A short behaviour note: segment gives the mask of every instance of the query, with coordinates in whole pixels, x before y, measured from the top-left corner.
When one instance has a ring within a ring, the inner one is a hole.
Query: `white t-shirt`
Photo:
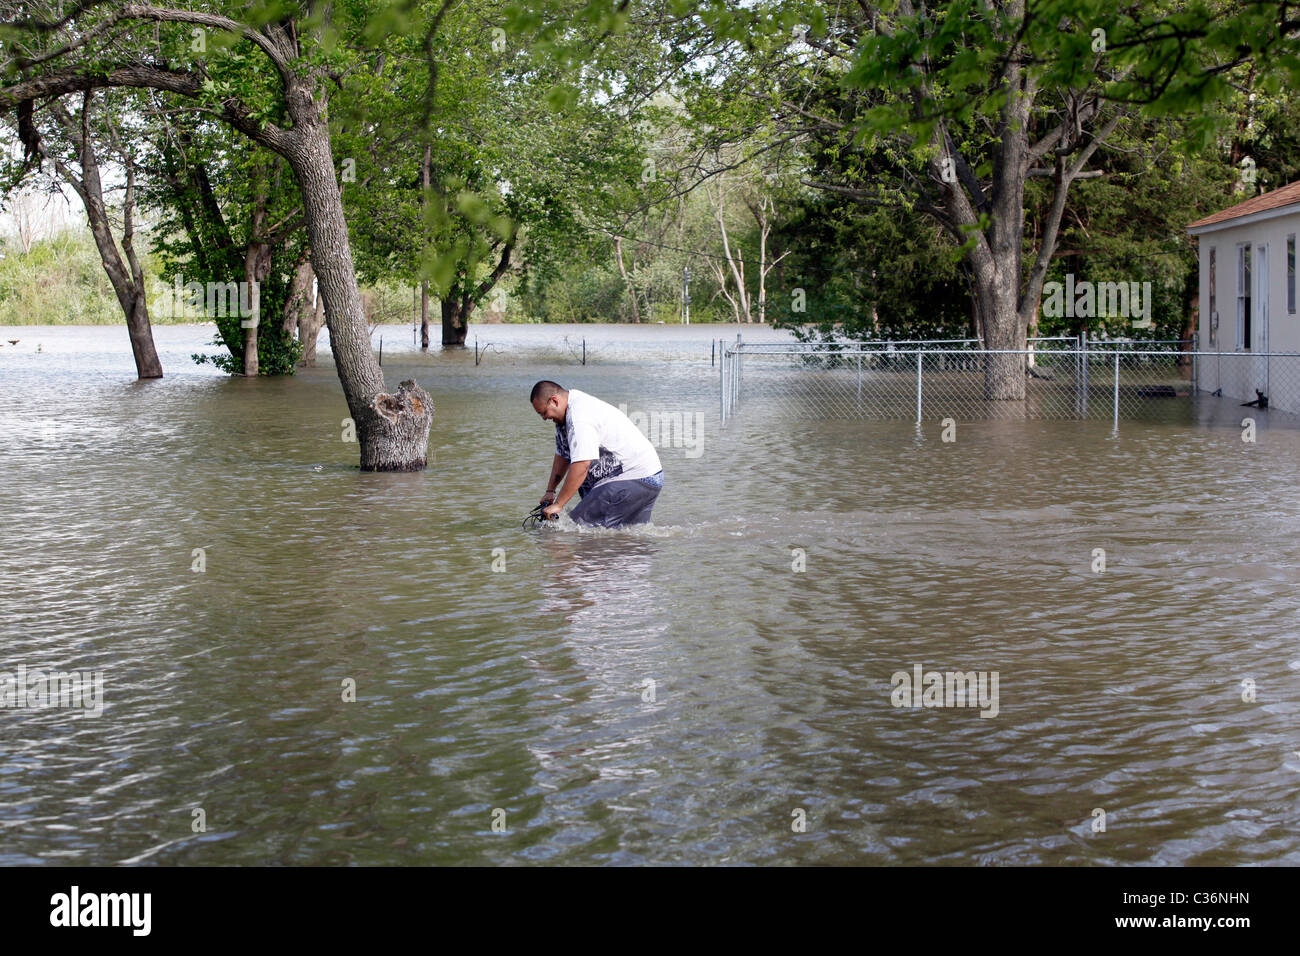
[[[569,389],[567,409],[564,424],[556,423],[556,453],[570,461],[591,460],[587,476],[579,492],[584,496],[595,487],[614,480],[631,480],[650,477],[659,473],[663,468],[654,446],[627,416],[613,406],[577,389]]]

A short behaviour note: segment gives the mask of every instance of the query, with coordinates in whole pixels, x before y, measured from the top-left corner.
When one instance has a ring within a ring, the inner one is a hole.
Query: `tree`
[[[608,220],[613,199],[639,171],[639,143],[622,105],[630,91],[611,91],[605,66],[599,62],[573,76],[555,63],[532,57],[522,44],[529,32],[512,28],[508,4],[487,2],[448,8],[432,32],[392,40],[386,58],[355,79],[363,95],[349,95],[347,110],[336,114],[339,150],[354,160],[358,188],[344,191],[362,274],[373,281],[394,277],[426,286],[441,300],[442,344],[448,348],[464,347],[470,318],[507,277],[525,278],[591,242],[592,230]],[[576,20],[574,35],[593,43],[602,36],[600,26],[581,23],[582,0],[557,0],[552,12]]]
[[[412,381],[404,382],[395,394],[386,392],[382,373],[371,350],[331,148],[328,111],[332,87],[347,64],[348,50],[365,45],[369,13],[365,4],[215,4],[228,14],[130,3],[109,10],[90,0],[63,14],[61,3],[4,4],[4,59],[0,72],[0,111],[27,111],[67,93],[114,87],[154,89],[169,93],[221,120],[289,163],[302,196],[314,267],[320,284],[338,373],[357,432],[363,470],[413,470],[425,468],[432,404],[427,393]],[[204,47],[185,65],[175,65],[178,50],[191,51],[194,43]],[[202,56],[209,42],[227,57]],[[282,110],[286,119],[282,126],[267,117]],[[153,32],[138,29],[148,23],[156,26]],[[254,58],[271,69],[256,69]]]
[[[169,109],[157,101],[144,135],[156,143],[157,171],[144,196],[156,214],[155,249],[162,255],[168,275],[179,282],[183,278],[211,288],[241,280],[251,294],[239,296],[253,306],[251,291],[257,289],[257,322],[245,318],[238,309],[223,309],[211,316],[218,328],[217,344],[225,346],[227,355],[195,355],[196,361],[209,361],[230,372],[247,375],[291,373],[303,347],[290,334],[295,326],[285,321],[292,278],[310,253],[302,232],[302,205],[284,161],[218,123]]]
[[[941,225],[961,250],[971,279],[984,341],[990,350],[1022,350],[1059,240],[1061,220],[1072,184],[1098,174],[1087,168],[1097,150],[1128,115],[1195,111],[1227,93],[1229,75],[1251,61],[1263,65],[1275,89],[1281,73],[1300,77],[1296,21],[1286,3],[1158,3],[1138,9],[1100,0],[993,0],[959,0],[938,7],[902,0],[894,4],[777,3],[756,8],[741,2],[709,7],[701,16],[732,48],[710,67],[714,87],[769,104],[787,127],[836,133],[840,152],[861,154],[861,178],[845,181],[810,180],[811,185],[875,205],[920,209]],[[1007,353],[986,363],[985,394],[988,399],[1019,400],[1026,394],[1022,360]],[[1050,183],[1050,198],[1031,227],[1026,221],[1026,188],[1035,177]],[[1191,126],[1190,146],[1203,143],[1212,128],[1213,115]]]
[[[103,268],[111,284],[126,321],[138,379],[162,378],[163,371],[154,342],[149,318],[144,273],[134,244],[138,161],[112,116],[115,106],[120,109],[122,97],[117,97],[118,104],[101,105],[96,115],[94,93],[89,88],[81,94],[79,109],[73,112],[57,97],[41,113],[51,121],[42,134],[30,105],[18,111],[19,134],[27,147],[26,160],[13,175],[18,180],[31,168],[51,168],[58,177],[71,186],[81,199]],[[122,167],[126,178],[121,210],[122,218],[121,253],[114,237],[96,143],[96,139],[104,139]]]

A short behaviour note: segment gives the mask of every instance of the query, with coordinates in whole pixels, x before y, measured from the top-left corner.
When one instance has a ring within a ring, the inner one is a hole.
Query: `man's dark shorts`
[[[582,524],[612,528],[645,523],[651,521],[651,511],[662,489],[662,485],[655,487],[638,479],[611,481],[592,490],[570,514],[571,519]]]

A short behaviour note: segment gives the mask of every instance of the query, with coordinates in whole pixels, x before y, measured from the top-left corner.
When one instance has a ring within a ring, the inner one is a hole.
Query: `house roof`
[[[1198,229],[1300,203],[1300,181],[1298,181],[1247,200],[1194,222],[1187,227],[1189,231]]]

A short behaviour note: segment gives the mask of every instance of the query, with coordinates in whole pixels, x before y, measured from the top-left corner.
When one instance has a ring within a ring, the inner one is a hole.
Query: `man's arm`
[[[552,469],[548,482],[546,492],[542,500],[544,505],[553,499],[562,479],[570,464],[569,460],[556,453],[554,457]]]
[[[559,514],[564,506],[578,491],[586,477],[592,460],[570,462],[564,483],[555,501],[544,509],[545,515]]]

